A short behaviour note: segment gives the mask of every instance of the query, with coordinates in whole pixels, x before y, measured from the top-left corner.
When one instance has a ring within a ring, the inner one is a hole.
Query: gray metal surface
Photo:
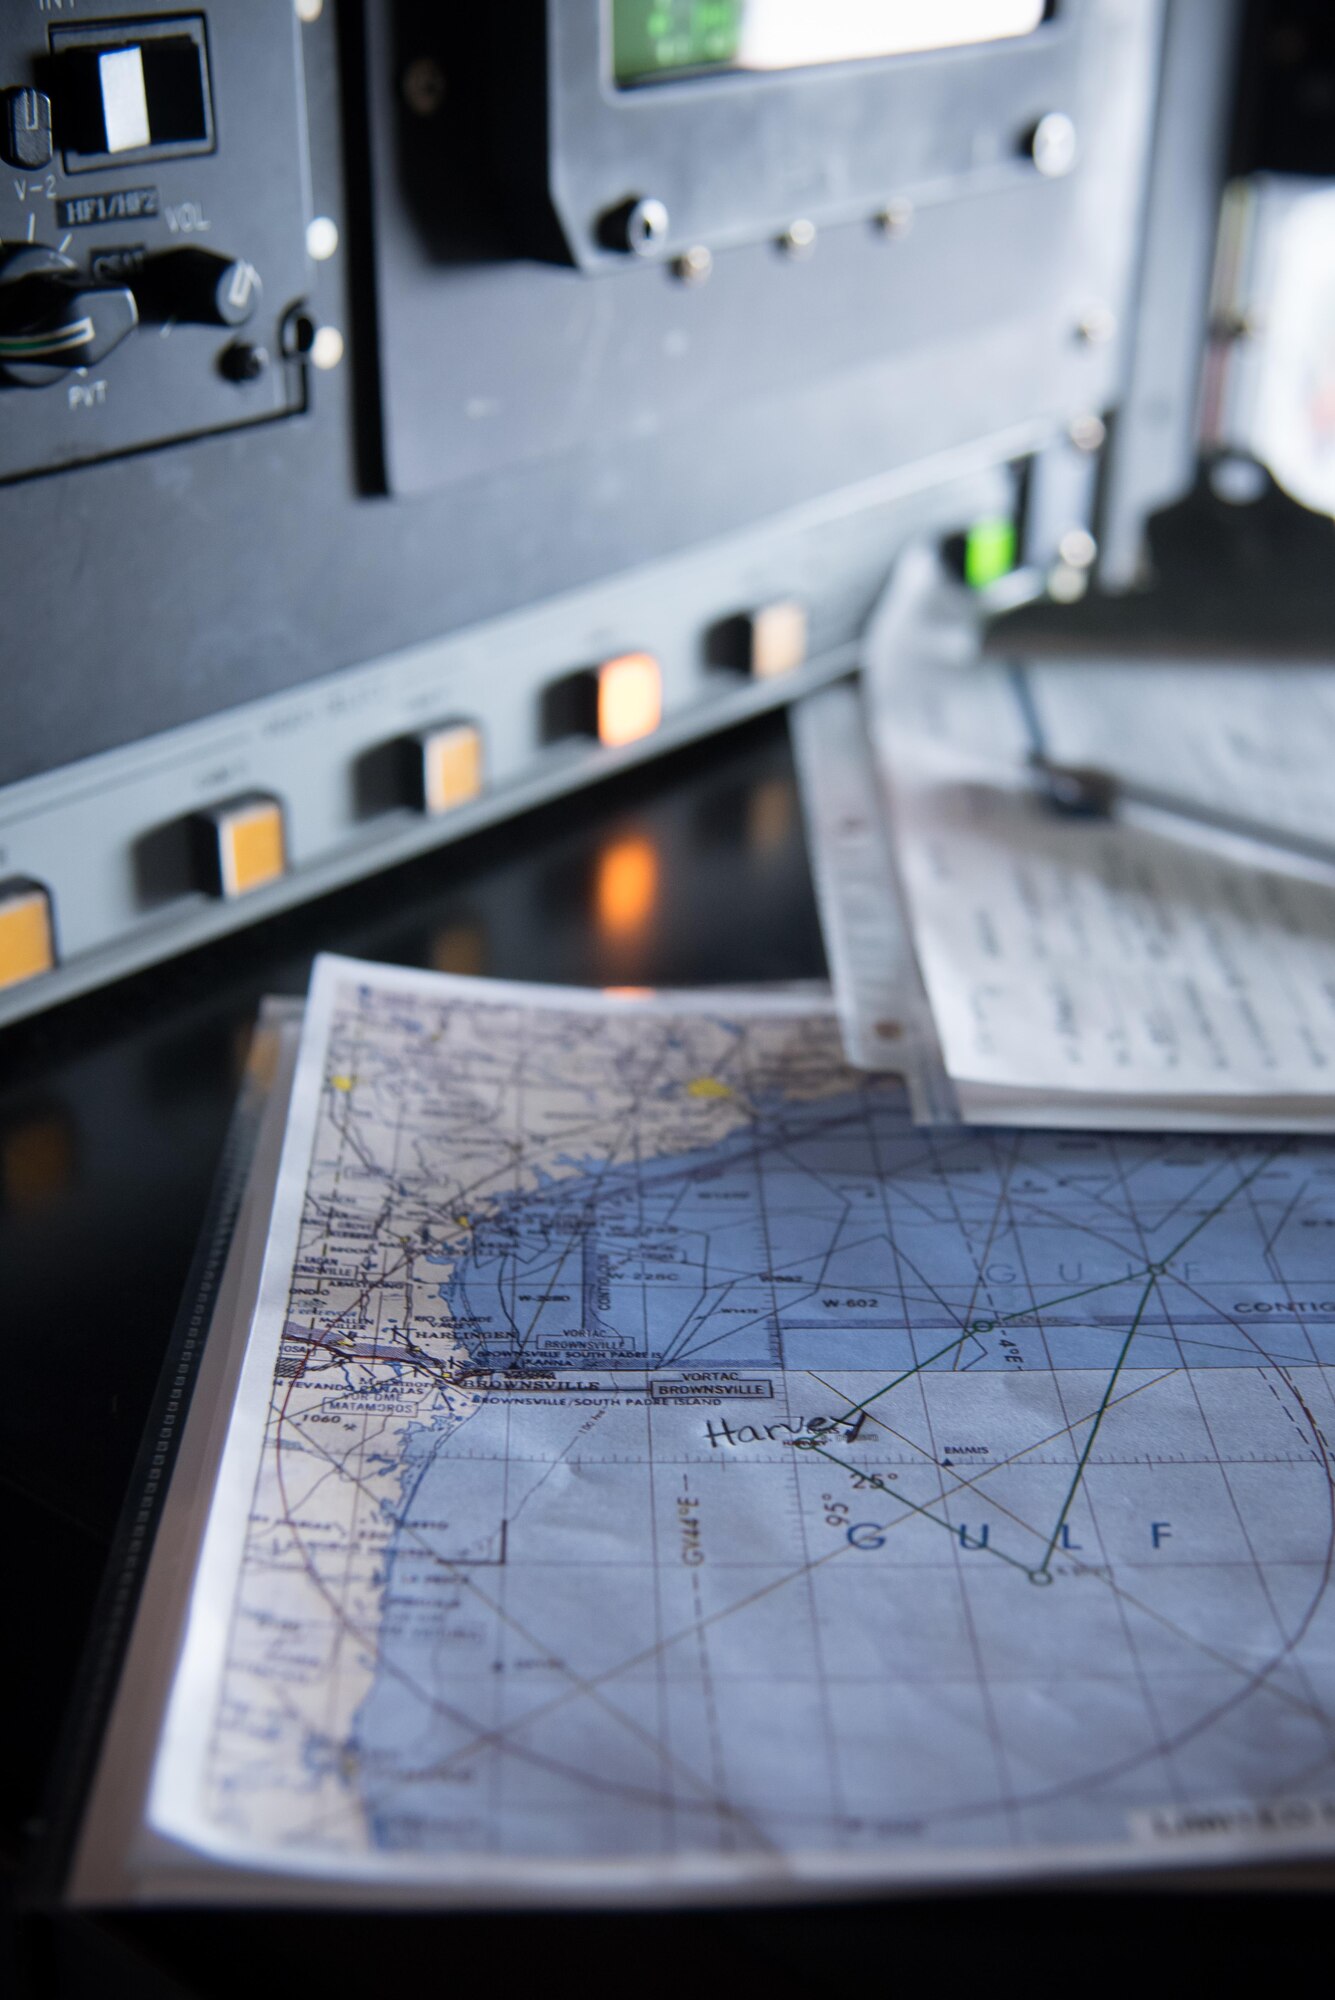
[[[943,533],[957,518],[992,513],[1013,504],[1013,482],[995,463],[1030,447],[1033,433],[1017,432],[905,479],[891,477],[853,506],[825,503],[755,532],[466,632],[431,642],[24,781],[0,793],[0,875],[32,877],[52,891],[62,963],[57,970],[0,992],[0,1025],[139,966],[182,950],[774,705],[856,663],[856,640],[900,545],[921,527]],[[180,884],[164,897],[150,862],[162,834],[218,799],[254,791],[276,796],[284,807],[291,874],[230,903]],[[633,648],[650,648],[663,665],[664,720],[654,737],[617,752],[584,742],[543,743],[541,692],[552,656],[573,662]],[[487,785],[477,801],[434,819],[401,802],[369,811],[359,779],[370,758],[409,734],[450,718],[474,721],[483,735]],[[811,609],[810,665],[787,679],[751,682],[709,664],[707,633],[746,602],[761,603],[797,593]]]
[[[1031,35],[1010,41],[764,75],[723,74],[632,92],[609,87],[596,6],[565,5],[549,10],[548,163],[553,202],[572,256],[587,269],[610,264],[619,254],[599,241],[598,219],[632,191],[662,199],[669,218],[659,255],[700,242],[716,247],[778,236],[796,216],[823,223],[866,220],[891,197],[951,199],[1028,185],[1036,177],[1027,137],[1044,116],[1058,110],[1073,118],[1083,148],[1102,121],[1101,101],[1121,99],[1126,84],[1119,71],[1154,13],[1138,0],[1063,5]]]
[[[712,248],[709,282],[684,285],[667,263],[582,249],[594,271],[472,249],[473,185],[433,171],[452,99],[405,137],[392,86],[417,43],[393,38],[387,16],[369,38],[375,260],[386,476],[395,493],[474,486],[480,504],[500,480],[518,503],[507,554],[517,590],[540,589],[554,524],[527,496],[549,492],[564,515],[559,543],[568,559],[612,565],[691,540],[1026,419],[1062,420],[1113,403],[1121,373],[1154,90],[1160,0],[1080,0],[1026,41],[776,79],[705,79],[652,92],[616,93],[599,81],[593,5],[556,10],[552,184],[572,241],[585,241],[614,192],[654,187],[659,158],[641,159],[644,126],[674,178],[701,181],[700,210],[681,240]],[[1080,134],[1077,169],[1047,180],[1022,150],[1023,135],[1055,102],[1067,106]],[[804,208],[815,163],[839,196],[808,257],[787,256],[774,238]],[[706,227],[725,186],[744,190],[762,168],[783,199],[740,230],[726,214]],[[913,227],[894,236],[874,219],[892,196],[913,200]],[[433,11],[443,72],[451,26]],[[1090,341],[1078,330],[1093,312],[1108,336]],[[875,172],[858,164],[875,135]],[[485,87],[465,72],[458,89]]]
[[[338,247],[301,271],[332,369],[286,362],[261,380],[299,385],[304,411],[0,487],[5,672],[0,677],[0,875],[31,874],[52,888],[65,968],[5,1000],[17,1012],[598,774],[607,758],[543,743],[533,720],[547,685],[616,651],[645,646],[664,660],[667,724],[637,757],[777,697],[722,681],[703,657],[706,624],[774,596],[807,601],[817,673],[847,645],[906,533],[959,531],[975,517],[979,476],[1060,444],[1072,419],[1114,405],[1125,373],[1162,8],[1194,0],[1069,0],[1030,42],[769,81],[755,100],[732,78],[621,95],[598,83],[614,126],[632,97],[687,142],[722,117],[747,160],[751,117],[776,120],[764,155],[779,197],[741,232],[721,218],[708,282],[683,283],[665,263],[582,271],[555,249],[507,244],[455,136],[509,106],[516,174],[556,144],[555,197],[567,202],[582,125],[521,129],[541,44],[516,16],[512,58],[469,112],[463,74],[441,72],[441,95],[408,82],[423,23],[458,29],[439,7],[330,5],[298,31],[304,77],[286,124],[238,10],[209,14],[218,151],[164,165],[182,176],[214,172],[234,215],[327,217]],[[233,910],[145,893],[139,843],[174,813],[212,802],[257,783],[288,800],[294,875]],[[417,720],[463,714],[484,723],[494,790],[457,821],[359,814],[353,773],[420,697]],[[764,234],[791,205],[786,120],[812,116],[829,183],[812,254],[787,256]],[[105,376],[146,438],[185,421],[153,373],[178,333],[129,336]],[[1047,179],[1017,147],[1057,94],[1078,130],[1073,171]],[[309,718],[288,739],[284,769],[225,751],[234,734],[253,743],[248,709],[274,700]],[[558,97],[601,14],[595,0],[552,0]],[[198,727],[218,750],[163,790],[148,779],[171,732]],[[72,767],[97,764],[100,810],[63,818]],[[59,414],[56,391],[2,391],[0,422],[23,410]],[[908,193],[913,226],[888,232],[872,222],[875,206]],[[342,676],[376,698],[329,721]],[[609,173],[607,143],[588,129],[586,170]],[[239,224],[223,248],[248,255],[257,238]],[[606,191],[591,178],[578,199],[590,212]],[[209,395],[251,392],[210,375]],[[293,25],[274,3],[265,34]],[[1219,37],[1195,8],[1203,48]]]
[[[1241,0],[1172,0],[1165,17],[1161,92],[1145,216],[1143,265],[1135,301],[1135,325],[1103,495],[1100,578],[1108,589],[1126,589],[1136,582],[1142,566],[1146,516],[1184,497],[1196,473],[1197,409],[1220,192],[1225,171],[1231,126]]]
[[[1118,371],[1116,343],[1087,350],[1071,329],[1090,292],[1118,305],[1130,279],[1155,0],[1085,0],[1081,10],[1110,24],[1081,165],[1066,181],[1025,183],[935,206],[903,241],[882,242],[861,224],[826,234],[809,262],[780,260],[767,244],[720,254],[710,283],[693,292],[658,269],[602,281],[519,261],[499,268],[492,312],[469,324],[475,272],[401,267],[379,156],[375,215],[355,212],[366,178],[351,131],[347,174],[333,9],[303,30],[314,210],[337,223],[343,248],[311,274],[314,310],[348,338],[343,367],[312,379],[308,416],[49,478],[0,495],[10,657],[25,663],[0,693],[0,782],[48,769],[615,573],[1028,417],[1061,418],[1110,399]],[[374,426],[383,382],[396,483],[434,486],[403,508],[365,497],[359,444]],[[381,224],[380,358],[356,301],[368,297],[356,252],[371,221]],[[509,440],[482,447],[490,419],[466,417],[465,405],[487,394],[509,340],[519,343],[502,397]],[[639,401],[616,390],[642,367],[646,324],[663,359]],[[620,315],[618,300],[644,297],[648,317],[597,328],[587,315]],[[397,78],[372,71],[382,117],[397,119]],[[580,301],[555,318],[549,281]],[[686,356],[662,353],[673,332],[686,336]],[[250,196],[261,207],[273,191],[257,174]],[[355,101],[362,79],[350,61],[345,82]],[[227,104],[219,99],[220,147],[227,147]]]

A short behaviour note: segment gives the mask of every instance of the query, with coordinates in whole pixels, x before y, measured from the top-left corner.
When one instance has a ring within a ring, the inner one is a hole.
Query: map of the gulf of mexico
[[[847,1070],[832,1014],[797,1002],[636,1004],[322,961],[312,993],[284,1173],[299,1175],[281,1304],[266,1332],[273,1377],[245,1541],[230,1577],[191,1812],[193,1836],[299,1868],[605,1884],[626,1873],[743,1887],[798,1874],[865,1882],[1318,1849],[1335,1841],[1335,1622],[1332,1618],[1335,1148],[1323,1141],[914,1130],[898,1082]]]

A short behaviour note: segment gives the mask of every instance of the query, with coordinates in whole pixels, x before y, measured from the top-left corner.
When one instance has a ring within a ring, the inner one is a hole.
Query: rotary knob
[[[138,324],[138,310],[132,293],[125,285],[100,283],[87,277],[74,263],[48,247],[33,244],[12,252],[0,264],[0,380],[16,386],[43,387],[57,382],[72,369],[94,365],[106,357]]]
[[[247,323],[255,312],[261,293],[261,280],[254,266],[243,258],[233,257],[198,246],[181,246],[148,258],[134,281],[145,318],[238,328]]]

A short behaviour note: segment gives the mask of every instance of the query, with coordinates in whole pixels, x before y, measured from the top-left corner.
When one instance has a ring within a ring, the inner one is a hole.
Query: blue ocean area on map
[[[1335,1362],[1335,1291],[1328,1247],[1335,1222],[1335,1153],[1327,1143],[1187,1136],[915,1131],[898,1087],[874,1080],[835,1098],[763,1100],[748,1123],[711,1147],[668,1157],[564,1162],[569,1170],[480,1212],[441,1289],[461,1343],[478,1365],[623,1368],[978,1369],[1102,1367],[1137,1319],[1131,1365],[1250,1366],[1266,1361]]]
[[[673,1014],[395,999],[346,1006],[329,1054],[220,1722],[216,1812],[265,1812],[288,1852],[348,1848],[455,1880],[554,1862],[563,1882],[586,1863],[626,1872],[669,1856],[713,1889],[719,1858],[759,1881],[805,1856],[927,1876],[994,1863],[1051,1868],[1181,1855],[1174,1816],[1304,1809],[1329,1846],[1335,1355],[1335,1142],[1315,1137],[915,1129],[899,1082],[846,1068],[834,1017],[773,1007]],[[271,1741],[302,1764],[268,1777]]]

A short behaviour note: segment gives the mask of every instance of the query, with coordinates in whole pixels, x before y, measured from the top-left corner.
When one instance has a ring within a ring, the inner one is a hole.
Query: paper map
[[[806,1001],[642,1004],[324,961],[311,993],[265,1280],[151,1807],[158,1828],[224,1855],[291,1869],[648,1894],[1091,1867],[1313,1849],[1335,1841],[1335,1490],[1329,1442],[1335,1422],[1335,1148],[1322,1141],[913,1130],[898,1082],[845,1069],[834,1015]]]

